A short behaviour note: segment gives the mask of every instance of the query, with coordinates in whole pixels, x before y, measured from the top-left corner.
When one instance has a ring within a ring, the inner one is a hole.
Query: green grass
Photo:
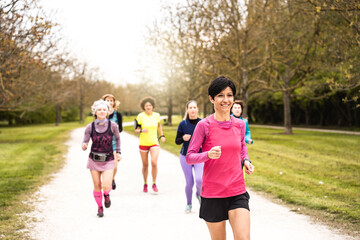
[[[255,166],[255,174],[247,176],[246,184],[254,190],[263,192],[284,202],[300,208],[300,212],[312,215],[321,218],[326,221],[325,216],[330,221],[346,226],[350,226],[356,230],[360,231],[360,136],[298,130],[294,130],[294,135],[282,135],[282,130],[256,127],[251,129],[252,138],[256,142],[252,145],[248,145],[249,156]],[[167,141],[161,146],[178,156],[181,147],[175,144],[177,126],[181,119],[178,117],[173,120],[173,126],[163,126]],[[132,126],[124,129],[133,133]]]
[[[85,124],[73,123],[63,123],[57,127],[52,124],[47,124],[19,127],[12,127],[0,128],[0,210],[0,239],[27,239],[22,231],[25,219],[22,214],[30,210],[30,206],[23,204],[37,189],[39,186],[49,179],[49,175],[59,170],[64,163],[63,155],[67,149],[64,143],[68,139],[70,130],[78,127],[85,126]],[[92,121],[91,116],[86,122]]]
[[[252,128],[252,134],[255,144],[248,147],[249,154],[256,168],[256,173],[248,178],[247,184],[257,190],[261,190],[279,198],[289,203],[305,207],[309,209],[325,211],[332,214],[334,218],[339,218],[351,224],[356,225],[360,230],[360,185],[360,136],[346,135],[295,130],[293,135],[284,135],[278,130],[263,128]]]
[[[135,114],[134,116],[123,116],[123,122],[132,122],[135,120],[133,119],[137,119],[136,118]]]

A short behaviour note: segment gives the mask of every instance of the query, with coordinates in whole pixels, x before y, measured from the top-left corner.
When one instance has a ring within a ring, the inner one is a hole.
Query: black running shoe
[[[98,210],[97,216],[99,217],[103,217],[104,213],[103,215],[103,207],[99,207]]]
[[[108,208],[111,206],[111,202],[110,197],[109,195],[104,195],[105,201],[105,207]]]
[[[112,190],[115,190],[116,188],[116,184],[114,179],[112,182]]]

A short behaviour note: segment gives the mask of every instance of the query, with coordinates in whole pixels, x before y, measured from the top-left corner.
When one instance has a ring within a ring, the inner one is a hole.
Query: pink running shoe
[[[103,211],[103,207],[99,207],[98,210],[97,216],[99,217],[103,217],[104,216]]]
[[[108,208],[111,206],[111,202],[110,197],[109,195],[105,195],[104,193],[104,197],[105,207]]]
[[[146,192],[144,193],[148,192],[148,185],[146,184],[144,184],[143,191],[144,192]]]
[[[154,192],[158,192],[158,189],[155,183],[154,185],[153,183],[152,188]]]

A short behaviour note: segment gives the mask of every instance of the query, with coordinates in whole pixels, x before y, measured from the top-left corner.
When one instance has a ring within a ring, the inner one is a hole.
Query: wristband
[[[246,158],[242,160],[242,166],[244,166],[244,162],[246,161],[250,161],[249,162],[251,165],[251,161],[248,159]]]
[[[245,161],[249,161],[250,164],[252,162],[248,159],[243,159],[243,164]]]
[[[164,137],[166,136],[162,135],[158,138],[158,142],[162,137],[166,138]]]

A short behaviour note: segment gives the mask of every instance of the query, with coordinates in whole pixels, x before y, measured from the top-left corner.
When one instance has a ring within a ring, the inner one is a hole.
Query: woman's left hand
[[[254,166],[248,161],[244,161],[245,171],[248,175],[252,174],[254,171]]]
[[[116,159],[119,163],[122,158],[121,154],[119,153],[116,154]]]
[[[163,135],[160,139],[163,144],[166,140],[164,136]]]

